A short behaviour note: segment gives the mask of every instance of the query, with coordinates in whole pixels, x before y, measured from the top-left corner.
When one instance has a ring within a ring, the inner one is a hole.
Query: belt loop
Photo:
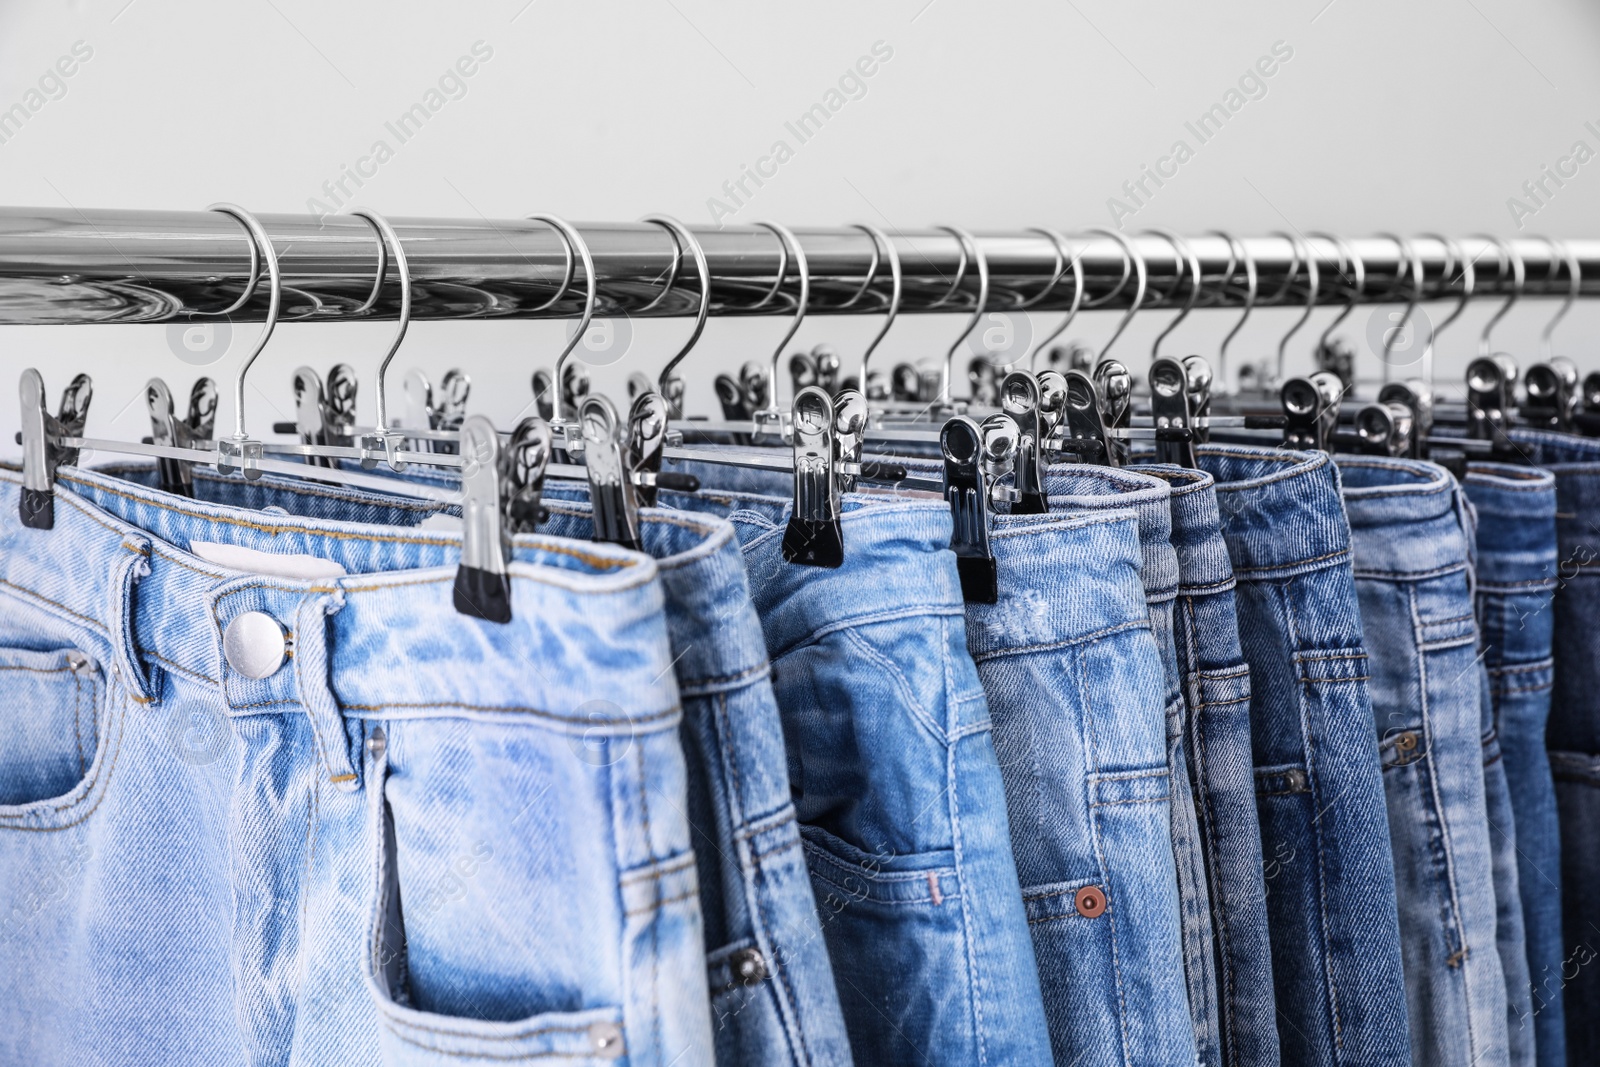
[[[1453,490],[1453,501],[1465,542],[1468,570],[1469,596],[1476,608],[1477,576],[1477,547],[1476,543],[1477,513],[1461,482],[1452,479],[1454,483]]]
[[[311,722],[320,762],[328,781],[342,791],[353,792],[360,788],[360,778],[350,758],[350,745],[343,716],[330,687],[327,618],[341,610],[344,602],[342,592],[336,589],[315,591],[302,598],[296,613],[293,657],[299,699]]]
[[[124,540],[123,547],[128,553],[114,568],[109,588],[110,604],[107,614],[112,630],[110,635],[113,652],[113,670],[134,701],[143,706],[152,706],[158,703],[157,693],[159,688],[141,664],[134,633],[135,588],[139,580],[150,573],[150,542],[142,539]]]

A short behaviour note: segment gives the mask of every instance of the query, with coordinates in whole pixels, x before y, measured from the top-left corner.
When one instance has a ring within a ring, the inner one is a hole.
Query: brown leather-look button
[[[1106,898],[1104,892],[1097,886],[1086,886],[1079,889],[1075,894],[1074,903],[1080,915],[1087,918],[1097,918],[1104,913],[1106,906]]]
[[[1403,751],[1409,751],[1413,749],[1417,746],[1417,738],[1415,733],[1407,731],[1399,735],[1396,739],[1396,747]]]

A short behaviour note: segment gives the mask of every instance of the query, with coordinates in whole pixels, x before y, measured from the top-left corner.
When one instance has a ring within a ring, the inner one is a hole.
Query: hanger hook
[[[244,381],[248,370],[267,344],[276,326],[281,308],[282,282],[279,262],[269,236],[257,218],[245,209],[232,203],[215,203],[207,209],[228,214],[246,226],[266,265],[269,278],[270,293],[269,304],[263,328],[252,351],[242,360],[234,376],[233,388],[235,408],[235,439],[244,440],[248,437],[246,430]]]
[[[658,376],[658,388],[664,396],[667,391],[667,384],[672,372],[696,344],[701,335],[707,320],[710,298],[710,280],[708,264],[702,245],[689,229],[675,218],[665,215],[649,215],[640,220],[665,228],[674,238],[675,245],[674,266],[674,279],[676,274],[676,266],[684,247],[688,248],[695,261],[701,294],[695,325],[690,336],[682,347],[668,362]]]
[[[877,261],[877,248],[881,244],[884,257],[888,259],[892,282],[892,290],[886,318],[878,332],[863,352],[857,385],[863,396],[869,395],[867,389],[870,358],[893,324],[898,313],[902,297],[902,269],[898,252],[889,237],[879,228],[870,224],[856,223],[852,227],[869,235],[874,240],[875,252],[874,265]]]
[[[1106,236],[1115,241],[1121,248],[1124,254],[1133,265],[1137,275],[1137,287],[1132,303],[1119,322],[1117,327],[1098,355],[1097,361],[1105,359],[1110,349],[1140,309],[1146,294],[1148,285],[1148,272],[1146,263],[1131,242],[1119,232],[1104,228],[1091,228],[1084,232]]]
[[[1582,278],[1581,266],[1576,256],[1566,242],[1553,240],[1547,237],[1540,237],[1550,247],[1553,254],[1552,261],[1558,256],[1565,261],[1570,277],[1570,282],[1567,296],[1555,314],[1545,325],[1541,334],[1541,353],[1543,361],[1547,363],[1553,358],[1553,331],[1573,305],[1581,290]]]
[[[982,319],[987,310],[989,295],[989,275],[986,255],[977,240],[970,232],[956,226],[936,226],[935,228],[954,235],[961,247],[964,261],[970,245],[972,260],[976,263],[979,281],[979,291],[974,310],[966,325],[949,348],[941,368],[939,403],[949,405],[952,401],[950,389],[952,363],[958,349]]]
[[[586,243],[577,229],[557,216],[545,214],[526,215],[526,220],[541,222],[556,229],[562,235],[568,246],[569,257],[574,250],[582,260],[586,281],[585,305],[579,324],[556,359],[554,374],[555,388],[551,389],[552,423],[564,423],[562,385],[565,365],[573,351],[585,335],[594,313],[597,293],[597,282],[592,257]],[[558,292],[557,296],[540,307],[549,307],[562,294]]]
[[[808,263],[804,250],[793,233],[786,227],[774,221],[762,220],[754,224],[767,229],[777,236],[783,249],[783,254],[775,288],[757,306],[764,304],[780,289],[786,272],[789,248],[792,246],[800,283],[800,287],[795,316],[788,329],[778,343],[771,358],[771,375],[769,381],[769,406],[765,411],[774,415],[779,414],[781,410],[778,406],[778,370],[784,349],[798,330],[806,315],[810,291]]]
[[[1254,308],[1258,293],[1259,277],[1255,262],[1246,244],[1224,231],[1210,231],[1227,241],[1232,259],[1242,259],[1246,274],[1247,290],[1243,313],[1219,345],[1217,380],[1227,387],[1227,353],[1229,345],[1245,324]],[[1231,261],[1223,287],[1233,280],[1235,264]]]
[[[1036,365],[1038,354],[1066,330],[1074,320],[1083,304],[1085,283],[1081,265],[1081,252],[1075,248],[1070,254],[1070,268],[1074,277],[1074,293],[1073,300],[1063,320],[1055,329],[1035,343],[1029,358],[1029,368],[1031,372]],[[1036,230],[1047,235],[1055,245],[1059,253],[1066,242],[1064,237],[1055,230]],[[1124,279],[1131,271],[1131,263],[1126,265]],[[1057,282],[1052,282],[1051,290]]]
[[[1145,231],[1161,237],[1173,247],[1178,262],[1177,279],[1172,291],[1176,290],[1183,280],[1185,260],[1192,279],[1191,290],[1188,300],[1180,311],[1157,336],[1152,344],[1151,355],[1152,360],[1159,358],[1160,344],[1189,314],[1196,305],[1201,291],[1202,281],[1198,259],[1184,238],[1172,230],[1158,227]]]
[[[382,435],[389,430],[386,388],[386,372],[408,330],[412,306],[412,289],[407,257],[396,232],[386,218],[377,212],[357,208],[350,214],[363,218],[378,231],[380,243],[391,245],[401,287],[401,303],[397,329],[386,354],[379,363],[375,380],[376,422],[375,433]]]
[[[1424,286],[1423,267],[1412,242],[1396,234],[1384,232],[1376,236],[1394,242],[1400,254],[1400,268],[1396,278],[1396,283],[1389,295],[1398,290],[1407,272],[1411,275],[1411,292],[1398,326],[1385,332],[1384,345],[1381,355],[1384,382],[1389,381],[1390,365],[1389,357],[1396,339],[1403,331],[1422,299]],[[1431,368],[1424,367],[1425,377],[1431,376]]]
[[[1288,287],[1299,274],[1299,264],[1304,261],[1308,280],[1308,299],[1302,314],[1279,340],[1276,363],[1276,382],[1282,382],[1284,378],[1287,343],[1304,325],[1310,318],[1316,307],[1320,284],[1319,265],[1308,242],[1297,233],[1280,232],[1273,235],[1284,237],[1289,240],[1294,251],[1295,264],[1289,279],[1285,284],[1283,292],[1287,292]]]
[[[1445,283],[1449,285],[1449,276],[1456,264],[1460,264],[1461,295],[1450,315],[1431,329],[1424,353],[1424,380],[1431,388],[1433,381],[1433,366],[1434,346],[1440,334],[1457,320],[1465,310],[1475,292],[1475,263],[1465,255],[1463,248],[1457,240],[1435,233],[1428,233],[1420,236],[1439,241],[1446,249]]]
[[[1480,335],[1479,356],[1484,357],[1491,355],[1490,337],[1493,329],[1523,294],[1526,278],[1525,264],[1520,255],[1510,243],[1502,239],[1486,235],[1475,235],[1495,246],[1500,266],[1498,276],[1503,277],[1505,265],[1509,262],[1512,269],[1512,290],[1503,304],[1485,324]]]
[[[1366,284],[1366,274],[1364,262],[1351,245],[1341,237],[1325,232],[1313,232],[1308,237],[1322,239],[1332,243],[1339,257],[1339,272],[1341,277],[1346,276],[1346,265],[1352,268],[1354,279],[1354,290],[1347,290],[1349,298],[1339,313],[1328,325],[1319,337],[1318,348],[1326,347],[1333,331],[1349,316],[1364,293]]]

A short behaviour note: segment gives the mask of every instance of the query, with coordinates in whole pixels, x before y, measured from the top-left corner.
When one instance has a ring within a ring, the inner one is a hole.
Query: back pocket
[[[101,731],[99,712],[105,700],[101,672],[90,657],[74,648],[42,652],[0,648],[0,807],[18,807],[65,796],[85,779],[97,753]]]

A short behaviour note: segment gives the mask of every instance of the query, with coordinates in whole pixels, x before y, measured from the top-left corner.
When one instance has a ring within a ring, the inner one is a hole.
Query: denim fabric
[[[1508,1063],[1506,986],[1497,945],[1496,888],[1486,805],[1478,637],[1469,580],[1470,521],[1464,521],[1464,498],[1450,473],[1432,464],[1397,458],[1347,456],[1337,459],[1352,536],[1357,592],[1369,656],[1370,693],[1383,766],[1399,908],[1413,1063],[1464,1066]]]
[[[1142,581],[1139,527],[1133,511],[1108,509],[1094,514],[993,515],[990,545],[997,562],[999,593],[996,604],[967,604],[967,642],[987,694],[1005,785],[1015,854],[1058,1065],[1194,1064],[1196,1053],[1183,973],[1179,901],[1171,842],[1163,664],[1152,634]]]
[[[656,564],[640,554],[542,537],[518,538],[510,572],[515,621],[501,626],[459,616],[450,597],[460,540],[447,534],[289,517],[176,498],[107,475],[62,469],[53,531],[0,524],[0,657],[19,664],[78,663],[75,699],[96,703],[74,786],[0,807],[1,1060],[12,1063],[443,1064],[525,1059],[658,1065],[713,1062],[703,940],[687,818],[677,695]],[[292,656],[264,680],[241,675],[222,653],[222,629],[250,610],[272,616],[293,636]],[[337,562],[345,576],[308,580],[226,570],[193,554],[200,541]],[[39,673],[8,694],[5,734],[19,711],[47,698],[60,673]],[[0,469],[0,506],[16,513],[20,477]],[[338,507],[386,508],[356,493]]]
[[[1531,990],[1515,990],[1508,974],[1508,997],[1523,1008],[1510,1033],[1533,1030],[1538,1067],[1561,1067],[1567,1063],[1562,989],[1561,854],[1555,790],[1545,743],[1553,677],[1551,653],[1554,594],[1557,580],[1556,481],[1548,471],[1498,464],[1472,464],[1464,487],[1478,514],[1476,577],[1477,608],[1490,688],[1492,727],[1502,753],[1512,815],[1519,900],[1499,900],[1499,906],[1521,907]]]
[[[1568,1061],[1575,1064],[1600,1063],[1600,847],[1600,699],[1600,509],[1600,441],[1550,432],[1514,431],[1514,438],[1533,462],[1553,473],[1556,482],[1557,582],[1553,600],[1553,685],[1546,739],[1555,785],[1561,836],[1561,901],[1564,947],[1561,966]]]
[[[1140,519],[1142,572],[1152,627],[1163,663],[1169,770],[1172,784],[1171,829],[1181,908],[1185,975],[1199,1062],[1209,1067],[1219,1064],[1221,1055],[1216,948],[1213,933],[1203,844],[1196,814],[1195,789],[1188,762],[1185,741],[1189,716],[1183,693],[1174,632],[1174,611],[1180,583],[1179,559],[1172,542],[1171,488],[1166,481],[1148,474],[1083,464],[1052,465],[1046,475],[1046,491],[1052,511],[1095,510],[1132,507]]]
[[[1406,999],[1383,780],[1367,685],[1368,668],[1352,566],[1350,535],[1335,465],[1328,455],[1229,445],[1198,447],[1200,466],[1215,477],[1222,528],[1235,576],[1239,633],[1251,680],[1250,718],[1258,811],[1261,827],[1281,1059],[1285,1064],[1390,1067],[1409,1063]]]
[[[781,727],[740,550],[730,524],[713,518],[647,509],[640,514],[643,549],[657,559],[675,670],[684,713],[680,734],[687,765],[687,811],[696,858],[719,1065],[850,1064],[851,1057],[791,801]],[[335,496],[331,504],[312,487],[269,477],[254,485],[198,473],[198,495],[324,517],[413,522],[415,514],[438,506],[362,492],[358,503]],[[551,515],[539,533],[589,543],[593,534],[586,484],[560,480],[549,482],[544,502]],[[458,480],[446,470],[413,466],[404,475],[449,485]],[[399,510],[389,515],[374,511],[384,505]]]
[[[1213,477],[1205,472],[1145,464],[1135,468],[1171,483],[1172,541],[1178,555],[1180,581],[1175,616],[1175,638],[1182,683],[1190,715],[1185,747],[1197,797],[1196,812],[1205,861],[1216,947],[1223,1062],[1231,1067],[1273,1067],[1280,1059],[1273,991],[1265,880],[1251,756],[1249,669],[1240,646],[1232,569],[1222,531]]]
[[[966,646],[964,609],[953,553],[949,507],[936,498],[853,493],[843,496],[843,565],[835,570],[790,564],[780,554],[790,506],[786,500],[703,489],[698,495],[661,494],[663,505],[722,513],[738,530],[773,672],[801,831],[851,1045],[858,1063],[905,1066],[1050,1063],[1050,1043],[1010,838],[1002,779],[983,691]],[[706,467],[706,484],[734,468]]]

